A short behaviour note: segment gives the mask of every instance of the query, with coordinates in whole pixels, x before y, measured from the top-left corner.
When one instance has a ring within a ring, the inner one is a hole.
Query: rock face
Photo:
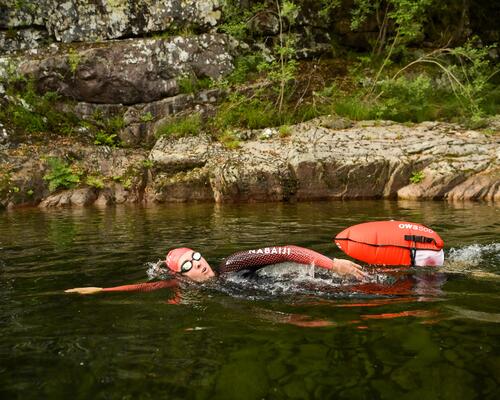
[[[177,114],[197,113],[208,116],[227,93],[222,89],[199,90],[180,86],[187,77],[203,88],[202,78],[221,79],[232,71],[234,58],[241,49],[270,48],[277,43],[280,23],[276,15],[275,2],[267,2],[247,23],[250,46],[238,42],[222,32],[221,21],[231,22],[226,2],[215,0],[43,0],[34,1],[3,0],[0,11],[0,107],[9,102],[10,79],[20,73],[30,76],[39,93],[56,92],[63,100],[57,107],[85,119],[115,120],[119,137],[126,146],[142,146],[152,150],[97,147],[62,138],[55,143],[37,146],[13,143],[13,133],[0,123],[0,206],[39,205],[44,207],[97,205],[104,206],[117,203],[203,201],[221,202],[375,198],[474,200],[499,200],[499,141],[497,136],[462,130],[447,124],[423,124],[410,127],[388,123],[354,124],[336,119],[322,118],[292,127],[290,137],[281,138],[275,129],[242,133],[240,147],[233,151],[205,136],[156,140],[157,129]],[[351,30],[352,1],[339,6],[333,1],[325,10],[323,2],[296,0],[301,9],[295,18],[284,18],[284,30],[295,36],[297,58],[330,53],[339,41],[345,47],[366,48],[380,33],[375,16],[370,17],[355,31]],[[437,17],[426,29],[426,37],[433,42],[443,41],[441,25],[457,28],[450,38],[460,42],[469,25],[479,32],[490,31],[494,41],[498,32],[494,1],[486,9],[492,11],[481,16],[475,11],[476,4],[486,8],[488,3],[465,0],[456,6],[446,20]],[[47,157],[58,157],[72,167],[81,178],[79,186],[51,193],[46,179],[48,168]],[[251,10],[253,1],[231,2]],[[476,29],[483,20],[490,22],[481,29]]]
[[[333,129],[328,127],[337,125],[328,116],[292,127],[290,137],[280,138],[276,130],[245,132],[243,136],[251,138],[241,142],[239,148],[231,150],[205,136],[187,137],[178,140],[161,138],[150,151],[127,149],[95,148],[73,144],[49,146],[34,153],[30,148],[10,150],[0,166],[4,171],[8,169],[8,178],[0,178],[0,202],[5,206],[40,203],[41,207],[98,205],[103,206],[124,202],[143,203],[183,202],[191,201],[232,202],[289,201],[377,198],[473,200],[500,201],[500,137],[473,131],[465,131],[449,124],[425,123],[411,127],[390,123],[358,123],[344,129]],[[73,162],[82,173],[81,185],[72,189],[51,194],[43,177],[48,170],[46,156],[56,156]],[[96,176],[104,183],[99,187],[89,186],[83,176]]]
[[[326,117],[295,126],[292,135],[286,139],[279,139],[276,132],[272,139],[244,141],[238,150],[226,150],[219,144],[211,144],[202,138],[192,138],[174,142],[159,141],[149,156],[155,163],[155,171],[160,171],[149,185],[154,193],[153,201],[176,200],[169,195],[173,188],[207,186],[207,179],[212,192],[205,190],[203,198],[219,202],[381,198],[465,200],[470,199],[498,201],[500,197],[499,158],[499,138],[472,131],[461,131],[450,125],[429,123],[411,127],[388,123],[383,126],[372,124],[357,124],[348,129],[336,130],[324,127],[331,125]],[[170,185],[163,185],[167,175]]]
[[[18,71],[35,79],[39,91],[43,93],[51,91],[77,101],[92,103],[121,104],[131,104],[151,102],[179,94],[178,80],[183,77],[218,79],[232,71],[232,57],[230,53],[230,40],[226,35],[207,34],[194,37],[176,37],[169,39],[148,39],[113,42],[80,50],[60,51],[46,57],[29,58],[20,62]]]
[[[212,0],[99,0],[95,1],[75,0],[60,1],[56,0],[40,0],[36,2],[12,0],[3,0],[0,16],[0,47],[9,52],[38,47],[52,38],[58,42],[91,42],[152,34],[157,32],[181,30],[187,28],[205,31],[217,24],[221,17],[218,0]]]

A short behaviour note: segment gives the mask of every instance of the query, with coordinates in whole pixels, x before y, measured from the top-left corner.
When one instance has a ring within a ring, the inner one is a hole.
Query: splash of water
[[[491,270],[487,270],[489,265],[498,264],[498,260],[500,260],[500,243],[493,243],[484,245],[475,244],[459,248],[451,248],[448,255],[448,259],[445,263],[444,270],[447,272],[457,272],[462,273],[477,272],[481,273],[482,272],[491,273]]]
[[[147,269],[147,273],[149,280],[158,279],[164,279],[172,276],[166,267],[165,262],[164,260],[159,260],[156,262],[148,262],[146,263]]]
[[[268,266],[253,273],[246,271],[241,271],[224,276],[222,281],[218,281],[213,288],[234,297],[242,297],[255,300],[294,295],[330,297],[349,297],[355,295],[351,286],[360,282],[347,278],[341,277],[327,270],[313,266],[288,262]],[[384,274],[374,274],[369,282],[383,283],[388,277]]]

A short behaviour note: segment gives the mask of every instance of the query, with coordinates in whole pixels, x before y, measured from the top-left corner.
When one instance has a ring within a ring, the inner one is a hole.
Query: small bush
[[[17,131],[29,133],[49,132],[64,135],[72,134],[74,127],[78,126],[80,121],[75,115],[70,113],[57,111],[55,107],[56,102],[60,99],[58,94],[54,92],[48,92],[43,95],[39,95],[35,90],[34,82],[23,79],[16,79],[16,82],[10,82],[7,90],[10,100],[4,107],[0,107],[0,121],[4,121],[6,125],[12,126]]]
[[[156,137],[166,136],[175,137],[177,138],[185,136],[193,136],[198,134],[202,128],[202,122],[200,114],[193,114],[183,118],[179,118],[175,119],[160,126],[156,132]]]
[[[262,70],[262,66],[265,65],[265,60],[262,54],[256,53],[252,53],[236,58],[234,62],[234,69],[230,75],[225,80],[230,84],[240,84],[245,83],[251,80],[257,76],[258,72]]]
[[[414,184],[418,184],[418,183],[422,182],[425,177],[425,175],[423,171],[414,171],[411,176],[410,178],[410,182]]]
[[[86,184],[92,187],[99,189],[103,189],[105,185],[101,177],[92,175],[86,178]]]
[[[373,105],[373,109],[378,119],[388,119],[400,122],[410,121],[417,122],[421,122],[425,120],[433,119],[431,107],[433,103],[433,97],[435,93],[435,89],[430,78],[426,75],[421,74],[414,78],[401,77],[395,80],[391,80],[381,81],[378,85],[380,95]]]
[[[116,147],[119,143],[120,145],[120,141],[116,134],[108,134],[101,130],[96,133],[94,140],[94,144],[97,145],[101,145],[105,146]]]
[[[96,110],[93,115],[93,120],[92,124],[96,130],[94,140],[94,144],[99,145],[103,145],[113,147],[118,147],[123,145],[119,137],[119,133],[125,126],[125,122],[123,116],[119,115],[109,118],[103,118],[99,110]]]
[[[70,69],[73,74],[75,74],[81,61],[81,57],[78,51],[72,48],[70,48],[68,54],[68,62]]]
[[[80,182],[80,178],[82,174],[77,168],[70,166],[62,160],[56,157],[52,157],[47,159],[47,163],[49,166],[49,172],[44,175],[43,179],[49,182],[49,189],[52,193],[59,188],[63,188],[68,189],[73,187]]]

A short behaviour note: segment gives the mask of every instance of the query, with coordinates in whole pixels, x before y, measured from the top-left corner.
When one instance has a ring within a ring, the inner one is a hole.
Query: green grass
[[[217,135],[217,140],[225,146],[223,147],[225,147],[229,149],[235,149],[240,148],[241,144],[239,140],[236,136],[235,132],[229,129],[226,129],[223,133],[218,136]]]
[[[207,77],[198,79],[195,77],[188,76],[184,77],[178,79],[177,81],[179,88],[180,93],[191,94],[195,93],[201,90],[207,89],[213,86],[212,79]]]
[[[156,137],[160,137],[164,136],[177,138],[187,136],[193,136],[198,135],[202,128],[202,122],[200,114],[193,114],[186,117],[177,118],[162,125],[157,129],[156,133]]]

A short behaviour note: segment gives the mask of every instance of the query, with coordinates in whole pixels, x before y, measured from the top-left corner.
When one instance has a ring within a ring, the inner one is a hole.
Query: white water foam
[[[448,254],[447,260],[445,261],[444,270],[451,272],[460,272],[483,271],[483,264],[497,264],[500,260],[500,243],[493,243],[484,245],[476,244],[463,247],[464,248],[451,248]]]
[[[344,296],[348,293],[353,294],[349,290],[350,285],[359,283],[355,280],[341,277],[330,271],[315,267],[314,265],[306,265],[295,263],[288,262],[267,266],[257,271],[253,274],[246,271],[241,271],[224,276],[224,283],[220,285],[219,290],[237,297],[240,294],[247,298],[261,299],[261,298],[278,296],[299,294],[303,295]],[[384,274],[375,274],[369,282],[383,283],[388,277]]]
[[[163,260],[159,260],[156,262],[150,262],[146,263],[147,269],[147,273],[149,280],[158,279],[164,279],[170,277],[171,275],[167,268],[166,269],[165,261]]]

